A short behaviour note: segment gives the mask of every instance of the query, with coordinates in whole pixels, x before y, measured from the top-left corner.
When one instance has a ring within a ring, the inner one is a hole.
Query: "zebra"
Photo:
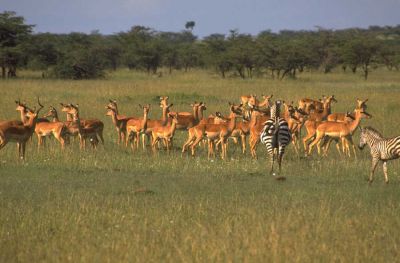
[[[369,184],[371,184],[373,180],[374,172],[376,168],[379,161],[383,161],[383,170],[386,184],[389,182],[387,172],[387,161],[399,158],[400,156],[400,136],[395,137],[387,139],[382,136],[378,131],[371,127],[361,128],[359,147],[360,151],[365,147],[366,143],[370,147],[372,160],[371,169],[369,179]]]
[[[279,174],[281,171],[281,164],[285,148],[291,141],[291,134],[288,123],[285,119],[280,117],[280,108],[282,101],[278,100],[270,107],[270,118],[264,123],[264,127],[262,132],[260,135],[260,141],[266,146],[268,154],[271,159],[271,167],[270,174],[275,175],[274,170],[273,172],[275,158],[277,158],[278,163],[279,167]]]

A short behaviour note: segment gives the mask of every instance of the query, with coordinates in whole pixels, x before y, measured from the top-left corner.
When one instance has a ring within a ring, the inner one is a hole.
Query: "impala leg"
[[[146,135],[144,132],[140,137],[140,133],[138,131],[137,136],[137,149],[139,148],[139,144],[140,138],[141,136],[142,142],[142,147],[144,151],[146,148]],[[150,142],[152,141],[150,140],[149,140]]]
[[[321,141],[322,137],[321,135],[317,135],[316,137],[310,145],[309,147],[308,154],[309,155],[311,155],[313,147],[318,143]]]
[[[370,172],[369,183],[370,185],[373,181],[374,173],[377,166],[379,160],[377,158],[373,158],[372,161],[371,170]]]
[[[125,139],[125,147],[128,147],[129,140],[132,138],[130,138],[131,136],[130,130],[128,133],[127,131],[127,135]]]
[[[309,134],[304,138],[303,139],[304,150],[307,156],[307,153],[309,153],[309,148],[310,142],[313,138],[315,134]]]
[[[200,137],[197,137],[193,144],[191,146],[191,150],[192,156],[195,156],[195,148],[197,145],[202,139],[202,137],[198,136]]]
[[[211,154],[211,150],[212,152],[213,150],[212,144],[210,139],[207,140],[208,152],[208,159],[210,159]]]
[[[101,130],[97,131],[97,135],[98,135],[103,145],[104,145],[103,130],[102,128]]]
[[[63,150],[65,145],[65,141],[64,139],[61,135],[61,133],[56,133],[58,134],[54,134],[54,136],[56,139],[56,140],[60,142],[61,146],[61,147]]]
[[[130,141],[131,150],[134,151],[136,146],[135,147],[135,143],[137,143],[136,138],[137,138],[136,134],[135,134],[132,132],[130,132],[130,135],[126,138],[127,143],[129,141]],[[128,143],[126,145],[127,147]]]
[[[355,159],[356,157],[357,159],[357,155],[355,146],[351,136],[348,136],[350,137],[346,140],[349,142],[350,142],[350,144],[352,147]],[[349,151],[350,153],[350,150]]]
[[[25,158],[25,154],[26,146],[26,142],[23,142],[19,145],[21,145],[21,154],[22,152],[21,159],[24,160]]]
[[[120,139],[121,137],[120,141],[123,142],[125,141],[126,133],[127,132],[121,131],[120,134]]]
[[[383,169],[385,181],[386,184],[388,184],[389,180],[388,181],[387,167],[387,163],[385,160],[383,163]]]
[[[189,133],[189,136],[187,140],[182,147],[182,153],[184,153],[185,152],[187,147],[193,142],[195,137],[193,137],[195,136]]]
[[[245,134],[241,134],[242,149],[242,153],[245,154],[246,150],[246,138]]]
[[[151,144],[153,152],[155,153],[156,151],[156,144],[158,143],[159,139],[160,138],[156,138],[154,137],[152,141],[152,144]]]
[[[42,142],[40,134],[37,134],[37,135],[38,142],[37,147],[39,151],[42,144]]]

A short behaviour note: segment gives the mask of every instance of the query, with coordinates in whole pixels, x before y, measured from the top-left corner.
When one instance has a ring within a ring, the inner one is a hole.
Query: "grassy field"
[[[0,120],[20,118],[15,109],[14,100],[20,98],[33,106],[38,95],[47,108],[51,105],[58,107],[59,102],[80,103],[81,117],[96,117],[104,121],[106,143],[96,151],[80,152],[76,142],[63,152],[55,142],[50,140],[45,148],[38,152],[35,139],[28,147],[26,162],[17,161],[15,144],[7,145],[0,153],[0,262],[268,262],[398,262],[400,243],[400,189],[399,162],[389,163],[389,185],[384,185],[381,166],[377,169],[376,180],[370,188],[366,182],[370,161],[368,150],[359,153],[358,159],[341,157],[332,149],[328,157],[299,158],[289,146],[282,169],[287,181],[277,181],[267,174],[268,161],[262,145],[258,148],[259,160],[252,160],[249,153],[243,156],[237,146],[229,145],[229,160],[214,159],[208,161],[205,149],[199,149],[197,157],[181,156],[180,147],[187,136],[185,132],[177,132],[174,150],[169,154],[163,151],[155,155],[148,151],[133,152],[115,144],[117,136],[110,119],[106,116],[104,107],[109,98],[117,99],[121,113],[136,116],[140,114],[139,103],[152,103],[151,118],[161,117],[157,96],[168,94],[175,110],[190,111],[188,104],[196,100],[207,102],[207,114],[217,111],[228,112],[228,101],[238,102],[240,94],[273,94],[277,98],[296,101],[301,98],[335,94],[338,100],[333,109],[340,112],[353,110],[356,98],[369,98],[368,110],[374,117],[362,123],[377,128],[387,137],[400,134],[398,123],[400,111],[400,72],[374,72],[366,82],[358,75],[336,73],[332,74],[304,73],[296,80],[279,81],[267,79],[242,80],[234,78],[223,79],[206,71],[166,74],[161,78],[120,70],[104,80],[82,81],[43,80],[28,72],[22,73],[26,78],[0,81]],[[149,189],[148,193],[139,193],[137,189]]]

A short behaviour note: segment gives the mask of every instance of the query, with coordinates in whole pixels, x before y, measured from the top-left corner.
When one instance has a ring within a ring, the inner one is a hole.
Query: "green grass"
[[[186,132],[177,132],[174,150],[169,154],[163,151],[155,155],[148,151],[133,152],[115,144],[117,134],[103,108],[110,97],[117,99],[121,113],[136,116],[140,114],[139,103],[152,103],[151,118],[159,118],[161,112],[157,104],[157,96],[169,94],[174,110],[190,111],[189,103],[202,100],[207,103],[207,114],[217,111],[228,112],[228,101],[238,102],[240,95],[252,93],[273,95],[277,98],[296,101],[304,96],[319,97],[323,94],[335,94],[339,102],[333,106],[336,111],[353,110],[356,98],[369,98],[368,110],[374,117],[362,123],[376,127],[387,136],[398,135],[400,76],[398,72],[379,71],[372,74],[370,80],[364,81],[359,75],[304,73],[296,80],[275,81],[268,79],[241,80],[234,78],[222,79],[211,73],[203,71],[185,73],[164,74],[162,78],[122,70],[111,74],[105,80],[79,81],[41,80],[32,72],[23,73],[24,79],[0,81],[0,119],[18,119],[14,102],[16,98],[26,99],[33,107],[37,95],[46,106],[67,102],[80,103],[82,117],[96,117],[104,120],[106,145],[95,151],[80,152],[76,142],[63,153],[54,140],[48,140],[46,148],[38,152],[35,139],[28,146],[26,163],[17,162],[15,144],[7,145],[0,153],[0,262],[104,262],[114,261],[139,262],[277,262],[324,262],[328,261],[351,262],[393,262],[398,260],[400,241],[400,191],[399,162],[389,162],[389,185],[384,185],[381,167],[378,168],[374,184],[369,188],[366,181],[370,162],[368,150],[358,153],[358,159],[339,157],[333,148],[327,158],[312,157],[305,159],[296,156],[291,146],[284,159],[283,174],[287,177],[286,181],[277,181],[267,174],[268,161],[263,146],[258,147],[259,160],[252,160],[248,152],[244,157],[237,146],[229,144],[229,160],[208,160],[205,149],[199,149],[197,157],[181,156],[179,149],[186,137]],[[150,193],[139,193],[137,189],[148,189]]]

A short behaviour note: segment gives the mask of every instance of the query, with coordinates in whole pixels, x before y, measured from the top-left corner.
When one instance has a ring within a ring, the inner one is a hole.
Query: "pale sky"
[[[196,22],[193,33],[201,37],[214,33],[227,33],[232,29],[238,29],[240,33],[247,33],[256,34],[261,31],[269,29],[276,32],[285,29],[297,30],[302,29],[309,30],[319,26],[331,29],[337,29],[353,27],[361,27],[365,28],[371,25],[395,25],[400,24],[400,0],[257,0],[147,0],[0,0],[0,11],[16,11],[18,15],[24,16],[27,23],[36,25],[35,32],[48,32],[57,33],[80,32],[89,33],[93,30],[98,30],[105,35],[129,30],[133,25],[143,25],[162,31],[172,31],[177,32],[183,30],[186,22],[192,20]]]

